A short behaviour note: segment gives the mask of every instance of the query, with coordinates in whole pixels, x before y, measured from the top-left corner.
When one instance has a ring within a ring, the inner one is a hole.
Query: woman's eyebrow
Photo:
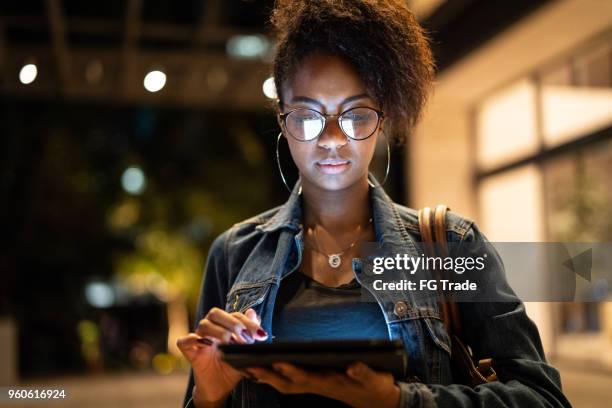
[[[343,100],[341,104],[345,104],[353,101],[356,100],[368,98],[370,98],[371,97],[367,94],[363,93],[361,94],[355,95],[347,98],[344,100]]]
[[[311,104],[315,104],[322,107],[324,105],[315,99],[304,96],[297,96],[292,98],[290,102],[291,104],[299,102],[302,102]],[[345,98],[341,103],[341,105],[357,100],[361,99],[370,98],[370,96],[364,93]]]

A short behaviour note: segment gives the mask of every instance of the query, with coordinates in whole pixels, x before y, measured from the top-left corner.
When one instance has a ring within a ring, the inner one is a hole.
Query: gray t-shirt
[[[295,271],[282,280],[276,299],[272,328],[275,341],[337,340],[338,339],[388,339],[388,330],[379,304],[370,298],[368,302],[362,295],[360,284],[354,279],[350,282],[336,287],[329,287],[317,282],[299,271]]]

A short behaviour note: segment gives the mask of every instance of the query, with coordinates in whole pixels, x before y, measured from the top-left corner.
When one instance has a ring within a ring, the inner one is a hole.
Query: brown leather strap
[[[425,247],[425,251],[429,254],[433,254],[435,251],[433,243],[434,241],[431,225],[432,212],[429,207],[425,207],[420,209],[418,213],[419,225],[422,241]]]
[[[435,237],[435,241],[438,245],[437,244],[437,248],[440,252],[440,256],[444,257],[448,255],[446,233],[446,214],[448,207],[443,204],[439,204],[436,208],[434,212],[435,225],[434,229]]]
[[[422,242],[427,256],[437,256],[436,247],[441,247],[444,252],[446,249],[446,226],[445,220],[447,207],[444,205],[439,205],[433,213],[429,207],[424,207],[418,211],[418,219]],[[456,324],[454,320],[459,317],[453,316],[453,309],[450,303],[448,303],[441,293],[441,297],[439,305],[442,319],[447,332],[451,335],[454,331]],[[435,270],[436,278],[441,279],[439,271]],[[437,246],[433,243],[439,242]],[[432,226],[432,218],[434,221]]]

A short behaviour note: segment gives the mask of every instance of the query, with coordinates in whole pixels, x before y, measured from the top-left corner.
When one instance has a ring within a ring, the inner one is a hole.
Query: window
[[[537,151],[538,143],[536,136],[536,117],[535,113],[536,91],[535,85],[532,81],[525,79],[511,85],[496,93],[484,101],[477,111],[477,136],[478,152],[477,161],[480,168],[489,169],[513,161],[526,155],[533,154]]]
[[[547,147],[552,147],[612,125],[612,101],[610,45],[604,44],[555,67],[542,75],[541,86],[541,99],[543,138]]]

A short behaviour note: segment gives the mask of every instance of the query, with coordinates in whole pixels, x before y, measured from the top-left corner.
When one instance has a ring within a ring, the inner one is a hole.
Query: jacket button
[[[405,301],[397,301],[394,306],[394,314],[399,317],[404,317],[407,313],[409,308]]]

